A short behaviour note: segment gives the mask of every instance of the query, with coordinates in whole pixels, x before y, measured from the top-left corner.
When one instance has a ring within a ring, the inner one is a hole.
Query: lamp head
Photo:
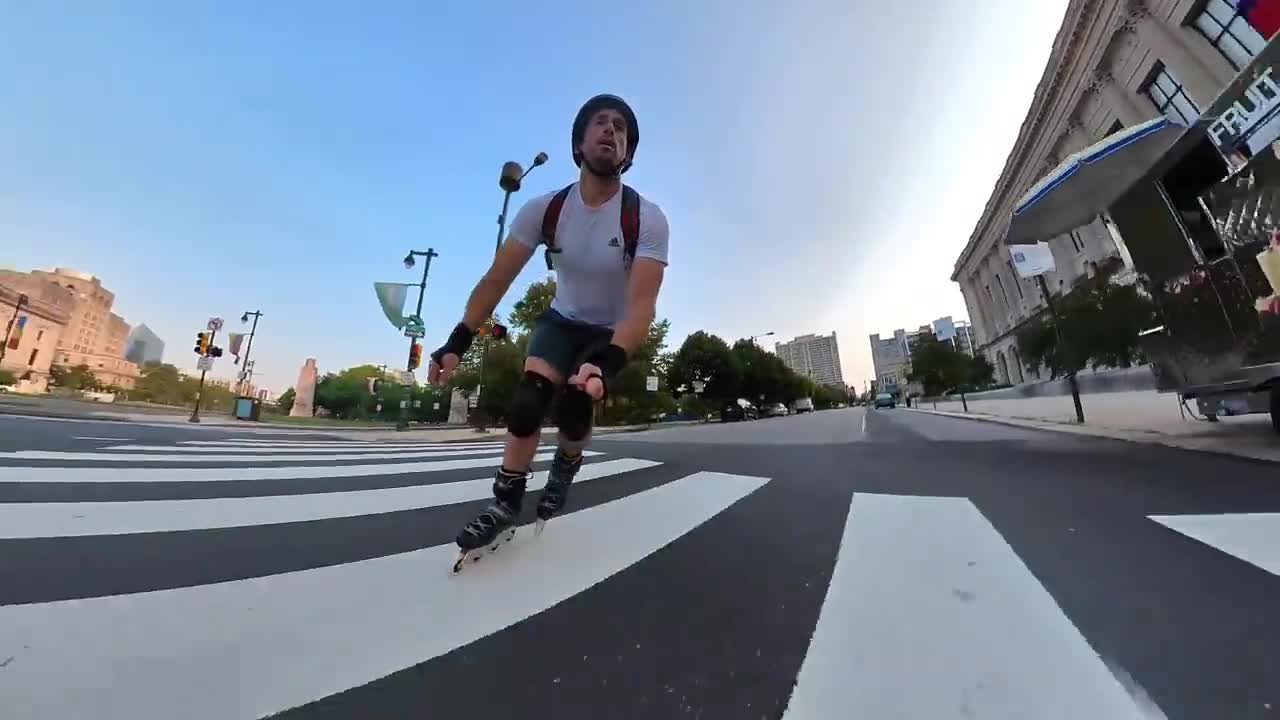
[[[524,174],[523,168],[519,163],[512,161],[508,161],[503,165],[499,183],[500,187],[505,191],[509,193],[519,191],[521,184],[521,180]]]
[[[405,269],[412,269],[415,264],[415,260],[411,252],[410,254],[406,255],[403,261]]]

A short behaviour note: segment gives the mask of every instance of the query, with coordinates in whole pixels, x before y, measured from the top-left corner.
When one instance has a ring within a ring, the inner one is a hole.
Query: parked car
[[[755,420],[759,418],[759,411],[753,404],[746,400],[739,398],[738,400],[725,403],[721,410],[721,421],[726,422],[746,420]]]
[[[768,417],[778,417],[788,415],[787,407],[782,403],[779,402],[768,405],[763,408],[763,416]]]
[[[874,400],[874,409],[885,408],[892,409],[896,407],[896,402],[893,396],[888,393],[879,393]]]
[[[796,414],[807,412],[812,412],[814,409],[814,405],[811,398],[807,397],[796,399],[793,404],[793,409]]]

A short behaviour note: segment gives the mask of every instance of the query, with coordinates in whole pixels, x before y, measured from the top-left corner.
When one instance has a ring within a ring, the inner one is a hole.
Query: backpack
[[[622,188],[621,213],[621,225],[624,243],[624,265],[629,267],[635,255],[640,227],[640,198],[635,190],[624,184]],[[561,211],[570,191],[575,187],[571,184],[557,192],[550,201],[544,213],[542,224],[542,241],[546,245],[545,256],[547,270],[553,270],[552,254],[563,250],[555,245],[555,233]]]

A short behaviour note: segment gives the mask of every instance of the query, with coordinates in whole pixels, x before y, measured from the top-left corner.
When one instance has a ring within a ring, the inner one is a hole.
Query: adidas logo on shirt
[[[611,247],[619,247],[620,245],[618,237],[614,237],[610,240],[609,245]]]

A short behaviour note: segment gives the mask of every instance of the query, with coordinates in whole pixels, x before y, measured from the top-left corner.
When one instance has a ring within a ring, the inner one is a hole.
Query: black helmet
[[[627,155],[619,167],[615,169],[614,175],[622,175],[631,166],[636,148],[639,142],[639,131],[636,116],[628,104],[618,96],[607,94],[602,94],[589,99],[579,111],[573,123],[571,139],[571,152],[576,165],[581,167],[582,157],[579,147],[584,137],[587,124],[594,115],[604,109],[614,109],[623,115],[627,124]]]

